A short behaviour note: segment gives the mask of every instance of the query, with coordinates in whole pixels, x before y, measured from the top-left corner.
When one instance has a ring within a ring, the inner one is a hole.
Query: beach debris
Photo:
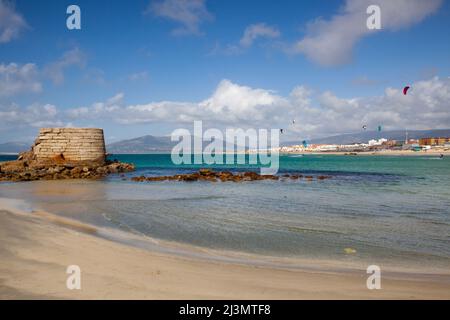
[[[137,182],[173,181],[183,181],[187,182],[200,181],[219,182],[217,181],[226,182],[244,182],[249,181],[272,180],[297,180],[303,178],[304,176],[300,174],[283,174],[281,177],[276,175],[261,175],[252,171],[237,173],[233,173],[229,171],[214,171],[210,169],[201,169],[197,172],[186,174],[180,174],[169,176],[149,176],[151,177],[140,176],[132,177],[131,180]],[[328,175],[320,175],[315,178],[321,180],[329,179],[332,177]],[[314,176],[305,176],[306,181],[313,181]]]
[[[407,95],[407,93],[410,88],[410,86],[405,86],[403,89],[403,94],[406,95]]]
[[[357,252],[355,249],[351,248],[344,248],[344,252],[347,254],[353,254]]]

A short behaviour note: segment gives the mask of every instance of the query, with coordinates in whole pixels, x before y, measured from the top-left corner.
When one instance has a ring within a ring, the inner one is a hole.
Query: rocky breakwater
[[[289,174],[285,174],[281,176],[275,175],[263,175],[253,172],[234,173],[227,171],[214,171],[210,169],[201,169],[197,172],[186,174],[182,174],[170,176],[154,176],[146,177],[144,176],[132,177],[131,180],[136,182],[167,181],[183,181],[187,182],[200,181],[219,182],[217,181],[226,182],[240,182],[249,181],[272,180],[279,180],[283,181],[288,180],[295,180],[304,179],[307,181],[331,179],[331,176],[325,175],[311,176],[313,175]]]
[[[75,162],[55,160],[51,160],[41,161],[24,158],[22,154],[18,160],[0,163],[0,181],[23,181],[46,180],[73,179],[99,179],[104,177],[109,174],[130,172],[136,170],[133,164],[123,163],[116,161],[106,161],[102,162],[92,161],[83,161]]]

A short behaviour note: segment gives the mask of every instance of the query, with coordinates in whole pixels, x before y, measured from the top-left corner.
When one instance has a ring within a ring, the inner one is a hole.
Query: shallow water
[[[154,182],[138,183],[124,180],[119,176],[112,176],[103,181],[52,181],[25,183],[0,183],[0,197],[27,199],[40,208],[101,226],[117,228],[154,238],[204,247],[283,257],[302,257],[320,259],[354,259],[371,263],[414,264],[446,268],[450,267],[450,158],[439,159],[435,156],[400,157],[392,156],[359,156],[307,155],[302,157],[280,156],[280,173],[330,174],[333,178],[322,181],[262,181],[235,183],[185,182]],[[127,175],[128,178],[135,175],[164,175],[195,171],[199,166],[173,166],[168,155],[115,155],[118,160],[136,163],[138,171]],[[253,165],[227,168],[236,171],[249,169],[258,170]],[[344,248],[353,248],[357,253],[350,255],[345,254]]]

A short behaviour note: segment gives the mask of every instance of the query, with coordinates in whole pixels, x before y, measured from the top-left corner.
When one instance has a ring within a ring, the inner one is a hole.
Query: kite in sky
[[[410,88],[410,86],[405,86],[403,89],[403,94],[406,95],[407,95],[407,93]]]

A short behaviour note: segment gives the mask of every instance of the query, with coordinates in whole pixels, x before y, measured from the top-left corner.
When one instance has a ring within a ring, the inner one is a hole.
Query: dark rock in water
[[[245,172],[243,175],[243,177],[250,180],[251,181],[256,180],[260,180],[267,179],[269,176],[260,175],[254,172]]]
[[[198,173],[201,175],[207,176],[210,175],[214,174],[213,170],[209,169],[205,169],[204,168],[200,169]]]
[[[281,178],[276,175],[263,175],[253,172],[247,172],[235,174],[227,171],[221,171],[217,172],[209,169],[201,169],[197,172],[189,174],[179,174],[172,176],[157,176],[147,177],[143,176],[130,178],[133,181],[138,182],[142,182],[146,181],[150,182],[163,181],[182,181],[187,182],[202,181],[215,182],[219,181],[226,182],[244,182],[264,180],[278,180]],[[293,180],[301,179],[304,175],[292,175],[286,174],[281,177]],[[317,177],[318,180],[322,180],[331,178],[331,176],[326,176],[322,175]],[[312,176],[304,176],[308,181],[312,181],[314,177]]]
[[[137,182],[142,182],[146,180],[147,179],[143,176],[139,176],[141,177],[132,177],[131,180]]]
[[[182,180],[185,181],[189,182],[192,181],[197,181],[198,179],[198,177],[193,175],[187,175],[183,177]]]
[[[150,177],[146,178],[146,181],[162,181],[167,180],[167,177],[165,176],[159,176],[155,177]]]

